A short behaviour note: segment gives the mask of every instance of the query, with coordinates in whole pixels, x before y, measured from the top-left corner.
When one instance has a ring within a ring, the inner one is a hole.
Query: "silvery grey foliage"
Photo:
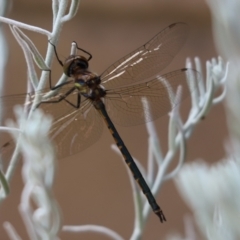
[[[58,239],[58,234],[61,227],[61,221],[60,212],[52,190],[54,179],[56,166],[54,148],[48,136],[48,133],[51,127],[52,120],[50,116],[46,116],[41,110],[37,109],[30,117],[25,114],[24,108],[17,106],[15,109],[16,118],[18,119],[17,124],[9,120],[7,124],[11,127],[21,128],[22,132],[19,137],[18,133],[13,132],[13,136],[18,143],[19,149],[23,155],[22,177],[24,182],[24,188],[21,197],[21,202],[19,206],[19,210],[23,219],[30,239]],[[11,237],[12,232],[9,228],[10,223],[6,223],[5,227]]]
[[[191,91],[191,99],[192,105],[188,117],[184,123],[182,119],[178,107],[173,108],[170,114],[169,125],[169,133],[168,137],[169,143],[169,147],[167,152],[164,157],[161,149],[154,125],[152,122],[146,124],[149,135],[149,148],[148,169],[143,168],[137,159],[135,160],[144,176],[148,181],[152,191],[156,195],[160,190],[162,185],[165,181],[174,179],[179,174],[181,174],[183,165],[186,157],[186,142],[191,135],[198,122],[209,113],[212,106],[220,102],[224,99],[226,92],[226,78],[228,70],[228,64],[227,66],[220,57],[217,59],[213,59],[206,63],[206,79],[204,76],[199,58],[194,59],[194,65],[188,58],[187,61],[186,66],[190,68],[196,68],[201,73],[201,77],[200,81],[190,77],[189,82],[194,85],[194,91]],[[140,239],[150,211],[150,208],[144,197],[131,179],[131,174],[129,174],[132,188],[133,188],[133,195],[135,206],[135,227],[130,240]],[[177,167],[168,173],[168,169],[179,150],[179,157]],[[181,86],[179,86],[177,93],[171,93],[176,102],[181,102]],[[217,97],[215,93],[222,88],[222,92]],[[113,145],[113,149],[120,154],[118,148]],[[174,104],[174,106],[179,106],[179,104]]]
[[[51,191],[54,178],[55,166],[55,157],[47,133],[50,128],[51,122],[50,118],[39,111],[30,112],[29,116],[22,114],[22,110],[18,109],[16,113],[18,117],[18,123],[10,123],[11,131],[17,142],[17,151],[21,151],[24,157],[23,176],[25,184],[22,195],[22,201],[19,208],[31,239],[58,239],[58,233],[61,228],[61,224],[60,211]],[[212,106],[220,102],[224,97],[226,92],[225,85],[227,70],[227,66],[221,58],[213,59],[206,63],[207,76],[205,78],[202,72],[200,60],[196,58],[193,63],[188,59],[186,67],[195,68],[201,73],[202,78],[198,81],[192,77],[189,80],[190,96],[192,105],[186,122],[182,120],[179,105],[181,101],[181,86],[179,86],[177,92],[173,92],[169,87],[169,95],[174,107],[169,114],[169,130],[168,139],[169,145],[167,153],[163,155],[153,122],[146,124],[149,135],[149,148],[148,167],[146,169],[136,160],[141,171],[148,182],[154,195],[159,193],[162,185],[165,181],[173,179],[180,173],[186,157],[186,143],[199,121],[208,114]],[[23,50],[27,65],[28,74],[31,85],[36,91],[42,89],[48,79],[48,74],[44,70],[39,80],[36,73],[34,63],[40,68],[46,70],[50,68],[53,60],[53,49],[50,45],[47,50],[46,59],[43,58],[34,44],[21,29],[27,29],[47,36],[46,43],[49,39],[54,45],[60,36],[60,31],[64,23],[72,18],[76,13],[80,2],[76,0],[69,1],[65,0],[53,0],[53,26],[52,31],[46,30],[10,19],[0,17],[0,22],[8,23],[14,36]],[[135,213],[134,227],[130,239],[132,240],[141,238],[151,209],[133,179],[131,174],[129,174],[133,194]],[[84,225],[80,226],[63,226],[63,231],[77,232],[79,233],[92,231],[105,235],[113,239],[124,239],[119,234],[103,226],[91,225]],[[3,192],[3,185],[7,189],[7,183],[11,179],[16,163],[16,158],[13,158],[5,174],[0,175],[1,189],[1,200],[5,199],[7,191]],[[21,239],[10,223],[5,223],[5,227],[11,239]],[[169,173],[169,167],[177,153],[179,153],[178,165]],[[29,200],[31,198],[37,199],[36,209],[33,209]],[[62,75],[58,82],[60,83],[66,80],[66,76]],[[215,93],[222,87],[222,93],[217,97]],[[76,46],[72,45],[71,54],[76,50]],[[70,4],[69,12],[66,14],[68,4]],[[142,104],[148,104],[144,98]],[[41,99],[36,98],[36,105]],[[45,153],[44,145],[49,150]],[[5,127],[0,130],[10,130]],[[113,149],[119,152],[115,145]],[[158,80],[164,82],[164,78]],[[31,163],[30,159],[36,160]],[[54,94],[53,91],[48,94]]]
[[[240,238],[239,222],[240,210],[240,197],[239,195],[240,181],[240,110],[239,106],[240,100],[240,53],[239,49],[240,37],[239,14],[240,2],[236,0],[227,1],[221,0],[205,0],[210,8],[212,15],[212,21],[215,44],[219,52],[229,63],[229,67],[226,85],[227,89],[225,101],[225,108],[229,133],[229,140],[225,143],[226,149],[226,157],[217,163],[210,166],[202,160],[185,166],[180,172],[176,182],[184,198],[194,213],[195,220],[200,229],[204,239],[219,240],[223,239],[236,240]]]

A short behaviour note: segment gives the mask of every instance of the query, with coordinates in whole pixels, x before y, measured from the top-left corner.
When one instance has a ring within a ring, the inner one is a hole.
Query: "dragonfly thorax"
[[[75,86],[83,96],[92,100],[92,101],[96,101],[100,99],[106,95],[106,91],[105,90],[100,84],[101,81],[99,77],[95,77],[95,78],[87,80],[87,81],[80,79],[75,80]]]
[[[105,89],[104,89],[100,86],[96,87],[98,88],[91,89],[91,92],[89,96],[88,97],[92,100],[96,102],[97,101],[104,97],[105,97],[106,93]]]

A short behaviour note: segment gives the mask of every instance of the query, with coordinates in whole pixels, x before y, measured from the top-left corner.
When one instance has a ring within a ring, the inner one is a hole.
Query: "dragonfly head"
[[[65,74],[70,77],[76,74],[77,73],[85,72],[88,68],[88,61],[85,57],[78,55],[70,55],[65,61],[63,65],[63,69]]]

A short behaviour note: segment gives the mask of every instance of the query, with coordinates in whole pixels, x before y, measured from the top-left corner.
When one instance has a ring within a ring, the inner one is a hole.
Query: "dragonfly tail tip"
[[[161,210],[157,212],[155,212],[156,214],[159,218],[162,224],[164,221],[167,221],[162,211]]]

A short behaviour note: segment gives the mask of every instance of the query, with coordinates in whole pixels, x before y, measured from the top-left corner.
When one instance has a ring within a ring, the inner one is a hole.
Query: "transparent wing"
[[[75,109],[71,107],[72,111],[69,112],[64,116],[55,121],[54,122],[52,127],[50,133],[51,138],[56,142],[57,155],[61,158],[71,155],[86,149],[97,141],[101,137],[103,129],[103,123],[101,118],[90,101],[86,99],[83,103],[80,109]],[[62,107],[58,105],[67,104],[66,102],[59,102],[56,107]]]
[[[152,77],[156,75],[170,63],[181,48],[185,42],[188,34],[188,26],[184,23],[174,23],[169,26],[163,30],[155,36],[149,41],[145,44],[129,54],[119,60],[113,64],[108,68],[101,74],[101,79],[104,86],[109,89],[119,87],[125,85],[129,85],[138,81],[148,80],[151,76]]]
[[[57,103],[41,103],[40,107],[47,113],[52,115],[54,119],[54,122],[50,131],[50,135],[56,144],[58,157],[60,158],[68,156],[83,150],[90,146],[100,138],[103,128],[102,119],[101,119],[89,100],[83,98],[80,109],[76,109],[64,100]],[[19,94],[0,97],[0,102],[2,107],[1,109],[3,113],[3,124],[6,119],[15,119],[13,111],[14,105],[20,104],[24,104],[26,111],[30,111],[29,110],[37,93],[29,93],[25,94]],[[15,143],[8,134],[1,134],[0,145],[0,154],[3,161],[8,161],[15,147]],[[45,101],[55,101],[72,87],[63,87],[60,92],[53,96],[49,97],[45,97]],[[77,99],[77,91],[69,95],[66,99],[76,105]],[[46,96],[46,92],[42,91],[38,95]]]
[[[116,124],[123,126],[131,126],[141,124],[147,122],[152,121],[166,114],[173,108],[177,105],[176,104],[171,96],[171,90],[175,94],[178,86],[182,86],[182,100],[186,98],[190,93],[190,92],[195,90],[192,83],[190,83],[186,80],[190,77],[188,76],[194,77],[196,81],[199,79],[199,73],[192,69],[181,69],[166,74],[161,76],[156,77],[149,81],[139,84],[107,91],[106,100],[106,104],[109,115],[113,120]],[[147,104],[143,104],[143,99],[147,100]]]
[[[22,105],[24,106],[26,111],[28,112],[31,108],[33,104],[33,102],[36,96],[37,95],[43,99],[44,100],[48,101],[52,101],[56,100],[74,86],[71,83],[67,86],[62,87],[60,91],[50,94],[49,88],[44,89],[38,92],[34,92],[19,94],[3,96],[0,97],[0,109],[1,113],[2,125],[5,125],[5,121],[8,119],[15,119],[14,108],[15,105]],[[44,104],[45,105],[41,105],[41,108],[43,108],[56,119],[57,119],[62,116],[67,112],[71,110],[70,105],[62,106],[62,108],[61,109],[54,107],[50,106],[51,104],[48,106]],[[71,98],[73,102],[76,102],[77,97],[75,92]]]
[[[35,96],[35,93],[23,93],[25,94],[20,94],[4,96],[0,97],[0,102],[1,122],[1,126],[5,126],[6,124],[6,120],[11,119],[15,120],[14,107],[16,105],[25,105],[25,109],[28,113],[32,105],[32,102]],[[1,131],[0,137],[0,156],[1,156],[0,160],[2,169],[5,169],[9,160],[10,160],[15,148],[15,142],[12,138],[9,133]]]

